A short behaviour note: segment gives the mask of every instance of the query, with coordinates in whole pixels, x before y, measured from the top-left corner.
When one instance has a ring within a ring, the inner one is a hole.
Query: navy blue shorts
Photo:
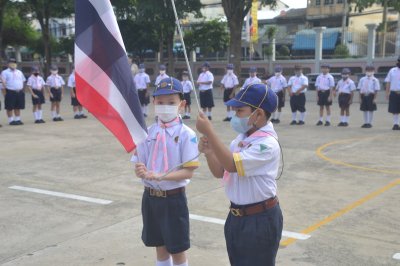
[[[338,99],[339,107],[344,109],[349,107],[350,105],[351,94],[345,93],[340,93]]]
[[[51,88],[50,90],[53,96],[54,97],[50,97],[50,101],[53,102],[61,102],[62,98],[62,92],[61,88]]]
[[[186,105],[189,106],[191,105],[191,93],[190,92],[188,93],[184,93],[184,100],[186,101]]]
[[[149,190],[145,190],[143,194],[142,203],[142,214],[143,222],[142,239],[145,245],[149,247],[154,247],[165,246],[167,250],[170,254],[176,254],[188,250],[190,247],[189,230],[189,214],[185,191],[165,198],[161,197],[150,196]]]
[[[210,90],[200,91],[200,102],[201,108],[210,108],[214,107],[214,101],[213,96],[212,89],[208,89]]]
[[[307,110],[305,108],[306,98],[304,93],[300,93],[299,95],[294,95],[290,97],[290,104],[292,113],[297,112],[295,111],[304,112]]]
[[[16,109],[18,110],[21,109],[25,109],[25,94],[23,90],[16,91],[12,90],[6,89],[5,102],[5,109],[9,111]]]
[[[33,93],[37,96],[38,96],[38,98],[34,98],[32,95],[32,104],[35,105],[40,105],[45,103],[45,99],[43,91],[41,90],[32,89]]]
[[[82,106],[79,101],[76,94],[76,89],[74,86],[73,91],[75,95],[75,97],[71,97],[71,105],[76,107],[77,106]]]
[[[233,91],[233,88],[229,88],[231,89],[224,89],[224,93],[223,98],[224,103],[228,102],[228,101],[234,97],[234,93],[233,96],[231,96]]]
[[[327,90],[323,91],[320,90],[316,93],[318,93],[318,100],[317,105],[322,106],[328,106],[332,105],[332,101],[329,101],[330,91],[331,90]]]
[[[150,98],[148,94],[147,93],[147,89],[140,89],[142,90],[138,90],[138,94],[140,103],[142,105],[148,105],[150,102]]]
[[[373,95],[375,94],[370,94],[366,96],[365,95],[361,95],[361,99],[360,110],[363,111],[375,111],[377,110],[377,106],[373,101],[375,96]]]
[[[278,98],[278,108],[280,108],[284,107],[285,103],[284,93],[282,89],[281,91],[279,91],[276,93]]]
[[[275,261],[281,238],[283,227],[283,218],[279,203],[277,205],[260,213],[254,215],[239,217],[229,214],[225,224],[225,237],[229,259],[232,266],[271,266],[275,265]]]
[[[389,101],[388,112],[394,114],[399,114],[400,112],[400,93],[398,93],[391,91],[389,97]]]

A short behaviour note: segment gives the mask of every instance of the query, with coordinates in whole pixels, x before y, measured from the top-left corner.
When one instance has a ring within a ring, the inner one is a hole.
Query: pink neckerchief
[[[181,124],[181,120],[178,116],[177,118],[167,123],[163,123],[162,121],[158,119],[158,126],[162,129],[157,133],[156,142],[154,148],[153,156],[152,161],[152,169],[155,170],[156,168],[155,166],[157,157],[158,155],[160,142],[162,142],[163,147],[162,145],[163,150],[162,154],[163,158],[164,169],[164,173],[167,172],[169,167],[168,162],[168,158],[166,140],[166,128],[170,128],[177,125]]]
[[[240,152],[244,147],[248,147],[251,143],[261,138],[264,138],[270,136],[277,138],[272,133],[264,131],[260,129],[255,132],[241,141],[234,147],[234,151],[232,152],[236,153]],[[224,170],[223,181],[224,184],[227,184],[230,180],[230,174],[228,171]]]

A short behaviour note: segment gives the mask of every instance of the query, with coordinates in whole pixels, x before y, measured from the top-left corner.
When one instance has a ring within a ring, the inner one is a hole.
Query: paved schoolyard
[[[68,99],[64,99],[62,113],[66,121],[57,123],[50,122],[48,102],[44,107],[47,124],[33,125],[30,104],[23,114],[24,127],[13,127],[6,125],[5,112],[1,111],[0,122],[3,126],[0,131],[0,265],[154,265],[155,251],[144,247],[140,239],[141,225],[140,205],[142,186],[133,173],[130,157],[108,131],[92,117],[86,120],[74,120]],[[305,126],[289,126],[290,116],[288,105],[284,109],[282,123],[276,126],[284,152],[285,167],[283,175],[278,182],[280,203],[284,214],[284,235],[278,255],[277,265],[400,265],[400,261],[393,258],[396,253],[400,253],[400,214],[399,210],[400,192],[400,132],[391,131],[391,116],[386,112],[387,106],[381,94],[373,129],[361,129],[362,116],[357,103],[353,104],[349,128],[337,128],[338,108],[335,102],[332,127],[316,127],[317,113],[314,94],[310,91],[307,104],[308,112]],[[189,251],[189,261],[192,266],[228,265],[223,232],[223,221],[227,214],[228,201],[225,197],[221,181],[213,178],[207,168],[204,157],[200,157],[202,164],[188,187],[188,197],[191,216],[191,235],[192,247]],[[222,123],[225,113],[220,99],[215,99],[219,106],[215,108],[213,124],[228,143],[235,135],[227,123]],[[194,119],[187,123],[193,128]]]

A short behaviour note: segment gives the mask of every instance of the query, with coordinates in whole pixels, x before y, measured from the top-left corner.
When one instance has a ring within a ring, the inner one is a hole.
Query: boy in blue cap
[[[196,125],[199,132],[204,135],[199,142],[199,150],[204,153],[209,167],[213,175],[218,178],[223,178],[225,185],[225,192],[231,203],[230,210],[225,225],[225,237],[229,258],[231,265],[249,265],[253,266],[270,265],[275,265],[275,260],[281,238],[283,223],[282,213],[276,195],[277,189],[276,178],[278,174],[281,153],[276,133],[269,119],[278,106],[277,95],[263,84],[253,84],[240,91],[235,97],[225,104],[233,107],[236,113],[230,122],[233,129],[240,134],[232,142],[229,149],[225,146],[203,114],[200,114]]]
[[[278,106],[277,111],[272,114],[272,117],[271,122],[276,123],[280,123],[280,121],[281,109],[284,107],[287,82],[286,78],[282,75],[282,67],[280,66],[276,66],[274,70],[275,74],[275,75],[269,78],[266,82],[268,88],[270,88],[277,94],[278,98]]]
[[[213,90],[213,86],[214,78],[213,74],[209,71],[210,67],[210,65],[208,62],[204,62],[202,66],[202,71],[199,75],[197,82],[197,85],[199,85],[200,97],[200,104],[203,111],[207,115],[209,120],[213,119],[212,118],[212,108],[214,107]]]
[[[360,128],[372,128],[373,112],[377,110],[376,99],[377,93],[380,89],[380,84],[378,79],[374,75],[375,69],[373,65],[366,65],[366,76],[362,77],[359,81],[358,86],[359,91],[360,89],[360,110],[363,111],[364,124]]]
[[[189,216],[185,188],[194,171],[199,165],[198,159],[194,159],[198,154],[196,134],[190,128],[183,124],[178,112],[184,109],[185,103],[183,99],[183,89],[180,81],[174,78],[167,78],[160,81],[153,95],[153,101],[155,108],[156,122],[148,128],[148,139],[138,146],[132,159],[135,164],[135,174],[142,179],[144,190],[142,201],[142,208],[143,224],[142,239],[145,245],[151,247],[156,247],[157,259],[156,266],[170,266],[175,265],[188,266],[185,251],[190,248],[189,233]]]
[[[223,100],[225,104],[227,102],[234,97],[236,88],[239,84],[238,77],[234,74],[233,69],[234,71],[234,65],[232,64],[228,64],[226,68],[226,73],[221,81],[221,89],[223,89],[224,93]],[[227,106],[227,115],[225,119],[223,121],[228,123],[231,119],[234,112],[230,106]]]
[[[261,83],[261,78],[260,80],[257,76],[257,71],[256,67],[250,67],[249,70],[249,78],[246,79],[241,89],[241,90],[246,88],[248,86],[252,84],[259,83]]]
[[[316,81],[315,86],[317,90],[317,103],[320,107],[319,115],[319,119],[316,125],[319,126],[323,125],[323,120],[324,106],[326,110],[326,115],[325,126],[331,126],[331,111],[330,107],[332,104],[332,94],[335,87],[335,82],[333,76],[329,72],[330,68],[330,64],[325,63],[321,65],[321,69],[322,73],[317,77]]]
[[[144,115],[144,117],[147,117],[148,112],[147,107],[150,102],[149,91],[150,79],[149,75],[145,72],[145,65],[143,64],[139,64],[139,68],[138,73],[134,76],[134,80],[135,88],[137,89],[142,111]]]
[[[170,78],[169,77],[166,73],[166,66],[162,64],[159,67],[159,74],[156,79],[155,84],[155,86],[158,86],[161,80],[166,78]]]
[[[27,85],[28,89],[32,96],[32,100],[33,112],[36,125],[37,124],[41,123],[45,123],[42,116],[43,115],[42,106],[45,103],[44,90],[46,84],[44,80],[40,74],[39,73],[39,68],[33,65],[32,69],[32,73],[30,77],[28,78]]]

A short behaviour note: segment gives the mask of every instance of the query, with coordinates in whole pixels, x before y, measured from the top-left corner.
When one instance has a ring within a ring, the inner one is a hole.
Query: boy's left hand
[[[197,118],[196,125],[197,130],[202,134],[205,135],[210,134],[208,133],[212,132],[212,125],[209,120],[207,116],[203,113],[201,112],[198,116]]]
[[[162,179],[162,177],[161,179],[162,175],[157,173],[152,172],[148,172],[145,176],[144,178],[147,180],[154,181],[161,181]]]

